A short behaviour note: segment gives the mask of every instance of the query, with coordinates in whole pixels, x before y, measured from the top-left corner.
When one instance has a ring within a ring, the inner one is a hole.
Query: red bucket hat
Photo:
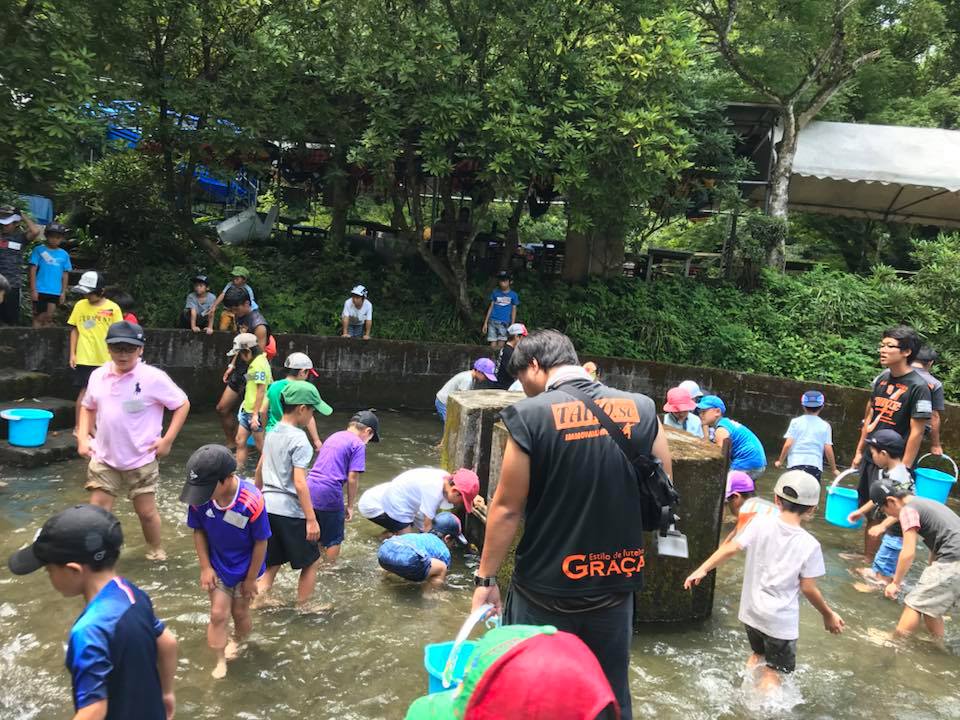
[[[689,393],[685,388],[680,387],[676,387],[668,390],[666,403],[663,407],[664,411],[670,413],[686,411],[692,411],[697,407]]]

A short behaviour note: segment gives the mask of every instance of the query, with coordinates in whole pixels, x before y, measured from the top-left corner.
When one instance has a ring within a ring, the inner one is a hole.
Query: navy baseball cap
[[[207,444],[199,448],[192,454],[187,463],[187,478],[180,495],[181,501],[193,506],[198,506],[210,500],[218,483],[236,472],[237,465],[234,455],[225,447],[215,444]]]
[[[8,566],[12,573],[19,575],[29,574],[48,564],[64,565],[72,562],[90,565],[119,557],[120,549],[123,543],[121,524],[113,514],[101,507],[87,504],[80,504],[62,511],[45,522],[33,543],[10,556]]]
[[[373,430],[372,442],[380,442],[379,427],[379,421],[375,413],[371,410],[365,410],[357,412],[351,419],[351,422],[355,422],[367,426]]]
[[[703,410],[716,408],[720,410],[722,414],[726,414],[726,408],[722,399],[715,395],[707,395],[702,397],[697,405],[697,409],[702,411]]]
[[[458,517],[450,512],[443,512],[438,514],[434,519],[431,531],[442,537],[449,535],[455,538],[463,545],[469,544],[462,532],[462,526]]]
[[[127,321],[120,321],[109,326],[106,338],[106,344],[125,344],[143,347],[145,343],[144,331],[140,325]]]
[[[900,457],[903,453],[905,449],[905,440],[897,431],[890,429],[880,429],[872,433],[865,441],[867,445],[877,448],[879,450],[886,450],[890,455]]]
[[[805,392],[802,397],[801,402],[802,406],[812,408],[822,407],[825,402],[825,396],[819,391],[811,390]]]

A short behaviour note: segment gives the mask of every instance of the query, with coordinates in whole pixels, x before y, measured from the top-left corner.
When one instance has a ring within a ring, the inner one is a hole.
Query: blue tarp
[[[28,195],[21,195],[20,197],[27,205],[27,211],[32,218],[38,223],[44,225],[51,223],[54,218],[53,205],[50,199],[42,196]]]

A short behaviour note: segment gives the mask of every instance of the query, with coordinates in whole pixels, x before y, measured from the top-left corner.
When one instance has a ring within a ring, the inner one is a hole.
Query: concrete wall
[[[470,366],[474,358],[491,353],[487,347],[378,340],[367,341],[300,335],[278,335],[280,359],[293,350],[308,352],[321,374],[319,385],[326,400],[346,408],[363,407],[432,409],[435,393],[450,376]],[[724,397],[731,417],[745,420],[763,441],[769,453],[776,452],[789,419],[799,413],[799,399],[804,390],[815,388],[823,390],[828,400],[823,416],[833,424],[839,460],[849,463],[868,393],[864,390],[706,368],[615,358],[583,357],[598,362],[603,380],[612,386],[648,394],[661,404],[667,390],[685,379],[694,379],[705,389]],[[221,377],[231,343],[230,334],[197,335],[185,330],[148,329],[147,361],[165,368],[187,391],[196,407],[212,407],[223,387]],[[67,363],[68,332],[64,327],[36,331],[24,328],[0,328],[0,346],[14,347],[23,368],[49,373],[57,378],[66,396],[70,396]],[[947,450],[960,448],[960,406],[950,404],[944,417],[943,438]]]

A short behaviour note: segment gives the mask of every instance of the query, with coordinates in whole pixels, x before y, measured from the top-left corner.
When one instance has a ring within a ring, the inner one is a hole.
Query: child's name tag
[[[87,319],[82,324],[84,328],[88,330],[93,329],[96,325],[96,319]]]
[[[145,404],[140,398],[134,398],[136,399],[127,400],[122,403],[122,406],[125,412],[130,413],[141,413],[145,408]]]
[[[245,528],[248,522],[249,518],[232,510],[227,510],[224,514],[224,521],[229,524],[241,529]]]

